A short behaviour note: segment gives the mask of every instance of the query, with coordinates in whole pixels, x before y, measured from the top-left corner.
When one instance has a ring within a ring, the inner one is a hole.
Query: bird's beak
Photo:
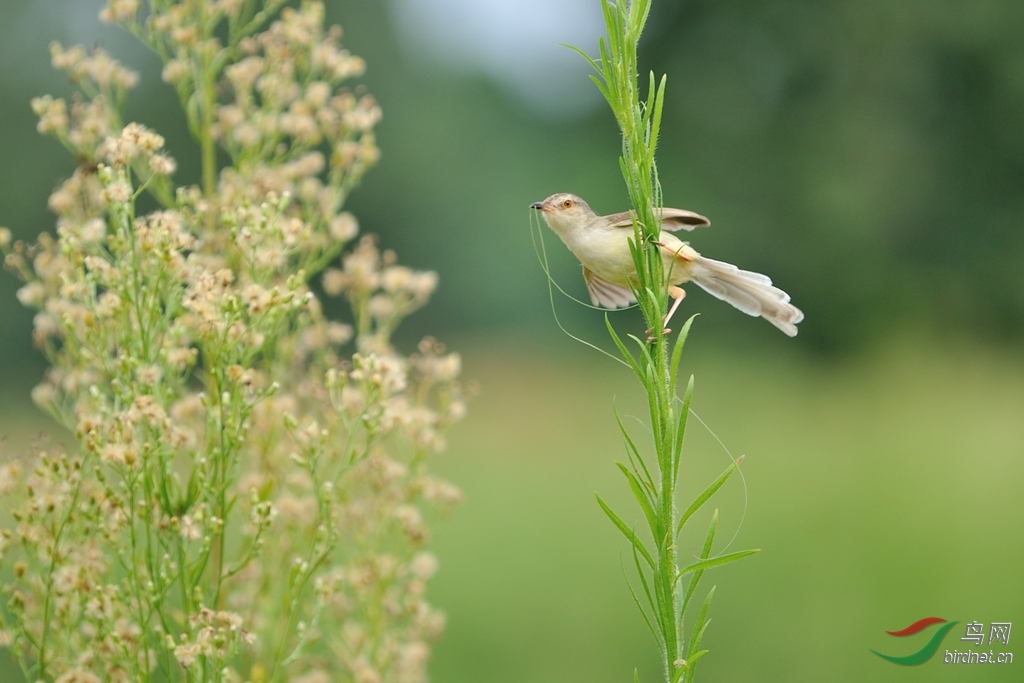
[[[544,202],[535,202],[530,205],[530,209],[543,210],[544,206]]]

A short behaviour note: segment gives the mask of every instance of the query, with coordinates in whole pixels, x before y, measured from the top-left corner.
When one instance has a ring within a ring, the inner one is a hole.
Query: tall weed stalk
[[[676,503],[683,443],[694,383],[692,375],[680,399],[676,381],[681,355],[693,318],[688,319],[673,341],[661,323],[667,304],[667,279],[659,246],[662,193],[654,157],[661,125],[666,79],[649,75],[646,100],[641,98],[637,62],[638,43],[650,12],[651,0],[602,0],[608,39],[600,39],[598,59],[574,48],[598,73],[591,77],[613,111],[622,133],[622,152],[619,162],[632,204],[634,235],[630,246],[639,279],[634,292],[652,337],[647,341],[630,334],[624,341],[606,318],[607,329],[619,351],[644,388],[648,401],[654,457],[645,456],[619,418],[629,462],[617,463],[642,512],[651,538],[644,538],[598,495],[599,506],[630,544],[640,589],[629,586],[635,602],[660,649],[666,682],[693,681],[696,663],[706,652],[700,645],[709,621],[708,612],[715,588],[708,590],[686,635],[684,617],[691,606],[706,570],[752,555],[756,549],[712,555],[719,512],[715,511],[697,560],[681,567],[677,539],[684,526],[735,473],[742,459],[737,459],[680,513]]]

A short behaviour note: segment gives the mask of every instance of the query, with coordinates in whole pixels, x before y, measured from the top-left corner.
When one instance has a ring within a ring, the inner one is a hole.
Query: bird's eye
[[[565,199],[562,204],[563,208],[568,209],[572,207],[573,205],[573,200],[569,199]]]

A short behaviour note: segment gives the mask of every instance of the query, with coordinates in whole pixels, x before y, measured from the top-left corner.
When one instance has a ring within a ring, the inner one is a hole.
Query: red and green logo
[[[884,659],[899,665],[908,666],[919,665],[927,661],[933,656],[940,646],[942,641],[946,635],[958,622],[956,621],[948,622],[944,619],[937,617],[926,617],[915,622],[903,629],[895,631],[886,631],[890,636],[905,637],[917,634],[936,624],[943,624],[932,635],[926,644],[919,650],[911,654],[903,656],[894,656],[871,650],[875,654]]]

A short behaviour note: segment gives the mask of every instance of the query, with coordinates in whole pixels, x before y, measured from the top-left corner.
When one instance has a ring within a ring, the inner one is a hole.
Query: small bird
[[[791,337],[797,334],[797,324],[803,320],[803,312],[790,303],[790,295],[773,285],[769,276],[740,269],[734,265],[704,257],[671,233],[710,225],[708,218],[690,211],[666,207],[661,210],[661,234],[656,244],[662,251],[669,295],[674,300],[662,323],[665,328],[685,296],[685,291],[677,285],[692,281],[709,293],[751,316],[761,316]],[[630,211],[599,217],[584,200],[572,194],[558,193],[529,206],[541,212],[547,224],[561,239],[582,264],[584,276],[592,304],[611,309],[629,306],[636,301],[629,285],[637,286],[637,275],[628,240],[635,235]]]

